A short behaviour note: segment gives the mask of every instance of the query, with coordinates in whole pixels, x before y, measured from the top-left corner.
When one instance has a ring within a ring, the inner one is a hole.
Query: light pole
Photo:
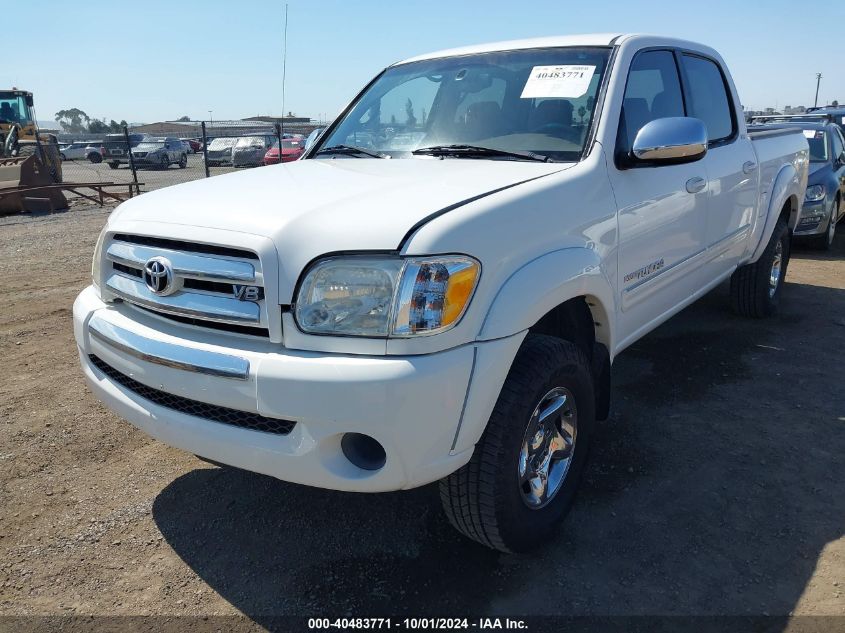
[[[817,80],[817,84],[814,103],[814,107],[817,107],[818,103],[818,98],[820,83],[821,77],[822,79],[822,74],[817,72],[816,76]]]
[[[208,110],[208,112],[210,116],[210,124],[213,125],[213,110]]]

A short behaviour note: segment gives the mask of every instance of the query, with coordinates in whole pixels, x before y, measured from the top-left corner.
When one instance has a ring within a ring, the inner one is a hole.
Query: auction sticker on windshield
[[[596,66],[592,65],[563,65],[559,66],[537,66],[533,67],[520,98],[575,98],[583,96],[587,91],[595,70]]]

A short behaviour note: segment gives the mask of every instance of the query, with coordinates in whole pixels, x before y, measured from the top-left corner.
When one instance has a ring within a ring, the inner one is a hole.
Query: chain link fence
[[[309,123],[290,124],[259,121],[199,121],[195,122],[168,122],[136,127],[124,126],[120,132],[104,134],[59,134],[58,151],[62,160],[62,178],[65,183],[114,183],[133,187],[141,193],[181,183],[244,169],[258,167],[297,159],[304,150],[305,138],[318,125]]]

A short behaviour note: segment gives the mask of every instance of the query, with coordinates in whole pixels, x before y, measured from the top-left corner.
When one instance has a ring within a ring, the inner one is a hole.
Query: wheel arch
[[[802,179],[797,169],[790,163],[783,166],[775,178],[771,187],[764,227],[752,256],[748,259],[747,263],[754,263],[759,259],[766,247],[777,223],[782,217],[786,218],[790,231],[794,230],[799,220],[801,206],[799,196],[803,197]]]
[[[604,269],[600,255],[595,250],[585,247],[574,247],[551,252],[534,259],[517,270],[506,280],[490,303],[478,335],[479,341],[506,337],[522,331],[549,327],[549,320],[564,316],[580,325],[588,326],[587,321],[591,322],[593,339],[612,351],[615,340],[612,316],[615,312],[612,286]],[[588,318],[584,308],[590,313]]]

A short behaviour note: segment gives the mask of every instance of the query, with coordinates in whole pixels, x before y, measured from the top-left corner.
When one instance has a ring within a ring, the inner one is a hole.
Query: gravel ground
[[[0,271],[5,299],[0,321],[0,548],[0,615],[53,614],[244,614],[261,625],[272,615],[498,614],[643,615],[845,615],[845,397],[842,352],[845,347],[845,230],[840,230],[833,254],[797,250],[790,265],[780,316],[766,321],[743,320],[730,314],[725,287],[719,288],[622,354],[614,367],[613,418],[601,424],[580,498],[554,541],[530,556],[504,556],[468,542],[450,528],[440,511],[436,485],[402,493],[354,495],[303,487],[228,468],[216,468],[144,436],[101,406],[84,388],[72,335],[71,306],[75,294],[88,283],[91,251],[109,210],[76,204],[69,213],[0,218]]]
[[[137,175],[139,183],[143,183],[142,191],[150,191],[175,184],[205,178],[205,170],[202,154],[189,154],[187,168],[181,169],[176,165],[171,165],[168,169],[146,168],[137,168]],[[121,165],[116,169],[112,169],[104,162],[95,164],[83,159],[63,162],[63,178],[65,182],[112,182],[128,184],[132,182],[132,170],[126,165]],[[223,166],[219,167],[210,167],[210,172],[212,176],[236,171],[235,168]]]

